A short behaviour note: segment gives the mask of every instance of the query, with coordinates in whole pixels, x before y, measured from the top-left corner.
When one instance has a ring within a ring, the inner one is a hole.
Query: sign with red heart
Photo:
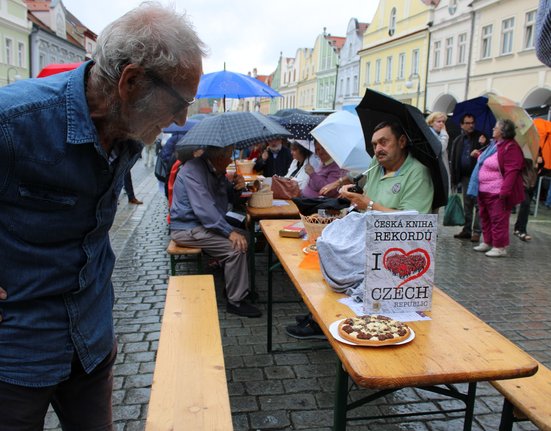
[[[367,217],[367,250],[364,303],[364,312],[369,313],[379,313],[383,312],[394,313],[417,311],[427,311],[431,309],[432,299],[432,289],[434,278],[434,259],[436,247],[437,216],[432,214],[426,215],[417,215],[394,213],[386,214],[382,213],[372,215]]]

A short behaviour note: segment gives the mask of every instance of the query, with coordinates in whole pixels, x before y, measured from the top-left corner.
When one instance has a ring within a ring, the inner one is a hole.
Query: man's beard
[[[128,139],[140,141],[143,141],[142,131],[138,130],[142,119],[149,115],[154,115],[150,111],[150,97],[145,97],[134,103],[131,108],[132,112],[132,116],[123,116],[121,109],[121,104],[117,101],[114,102],[109,106],[106,124],[108,124],[108,135],[121,139]],[[151,144],[154,142],[144,142],[144,144]]]

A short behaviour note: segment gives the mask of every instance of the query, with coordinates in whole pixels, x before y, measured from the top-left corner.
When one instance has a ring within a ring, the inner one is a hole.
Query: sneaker
[[[505,247],[501,248],[493,247],[493,248],[485,253],[486,256],[491,257],[503,257],[507,256],[507,251]]]
[[[465,231],[461,231],[460,233],[454,235],[454,238],[461,239],[470,239],[471,237],[471,233]]]
[[[475,243],[479,243],[480,239],[480,234],[476,233],[473,233],[470,239],[471,241],[471,242]]]
[[[263,316],[260,310],[254,306],[243,301],[236,305],[229,303],[227,304],[226,311],[229,313],[244,317],[255,318]]]
[[[493,248],[490,245],[483,242],[477,246],[473,247],[473,250],[480,252],[487,252],[491,250]]]
[[[301,322],[296,325],[290,325],[286,327],[286,332],[288,336],[298,339],[326,339],[326,338],[318,324],[312,319],[308,318]]]

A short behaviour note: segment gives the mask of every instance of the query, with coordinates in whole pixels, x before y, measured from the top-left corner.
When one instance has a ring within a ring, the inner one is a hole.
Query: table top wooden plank
[[[233,430],[220,332],[214,285],[212,275],[170,277],[154,374],[146,427],[146,431],[209,430]]]
[[[413,341],[405,345],[382,347],[360,347],[345,345],[333,339],[328,328],[333,322],[353,315],[353,310],[337,301],[346,295],[334,292],[327,284],[319,270],[309,270],[298,268],[304,257],[302,250],[304,242],[299,239],[279,237],[279,230],[293,220],[261,220],[260,226],[272,248],[295,286],[327,337],[352,379],[361,386],[378,389],[515,378],[528,376],[536,372],[538,363],[530,356],[436,287],[433,292],[433,310],[427,313],[433,320],[408,323],[417,335]]]
[[[292,200],[284,200],[289,204],[282,206],[273,206],[266,208],[254,208],[247,205],[247,213],[251,218],[252,220],[271,219],[283,219],[300,218],[299,212],[298,208]]]

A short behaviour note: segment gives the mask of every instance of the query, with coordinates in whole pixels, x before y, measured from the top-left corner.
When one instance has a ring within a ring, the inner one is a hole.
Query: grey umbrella
[[[178,144],[178,146],[214,146],[218,147],[235,146],[236,149],[241,149],[254,144],[267,141],[278,138],[287,138],[293,136],[286,129],[274,121],[263,115],[257,112],[225,112],[215,116],[207,118],[192,128]]]

